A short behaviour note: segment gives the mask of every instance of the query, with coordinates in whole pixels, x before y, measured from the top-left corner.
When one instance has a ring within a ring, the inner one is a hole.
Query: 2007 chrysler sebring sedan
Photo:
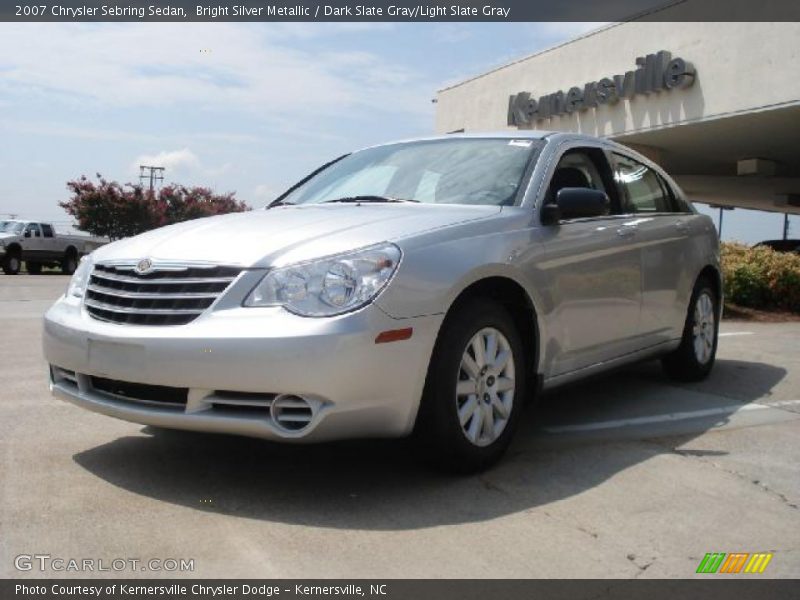
[[[82,261],[66,292],[45,315],[44,346],[54,392],[79,406],[122,419],[160,427],[238,434],[289,442],[414,434],[430,456],[450,468],[467,471],[486,467],[501,456],[518,424],[525,400],[539,391],[625,363],[659,356],[669,376],[686,380],[705,378],[714,363],[721,298],[718,243],[712,221],[696,212],[669,176],[644,157],[611,142],[575,134],[518,133],[443,137],[381,145],[349,154],[321,167],[262,210],[196,220],[159,229],[100,248]]]

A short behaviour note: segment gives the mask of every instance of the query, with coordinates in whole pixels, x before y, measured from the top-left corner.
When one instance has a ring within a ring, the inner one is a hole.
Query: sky
[[[208,186],[219,192],[232,192],[253,207],[262,206],[317,166],[345,152],[376,143],[433,133],[434,129],[434,95],[439,88],[564,41],[598,27],[598,23],[188,23],[79,24],[75,23],[0,23],[0,218],[11,212],[22,218],[54,221],[61,228],[70,222],[57,203],[68,198],[65,182],[83,175],[94,177],[96,173],[123,183],[137,181],[139,163],[166,166],[165,182]],[[752,218],[737,227],[733,211],[728,236],[749,237]],[[780,237],[780,228],[765,223],[766,237]],[[793,221],[793,233],[800,234],[800,222]]]

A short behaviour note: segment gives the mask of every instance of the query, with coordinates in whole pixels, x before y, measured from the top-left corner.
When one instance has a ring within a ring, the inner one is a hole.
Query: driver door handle
[[[628,238],[634,236],[638,229],[634,226],[622,226],[616,230],[617,235],[622,238]]]
[[[679,232],[684,233],[688,233],[689,231],[689,224],[684,221],[678,221],[675,223],[675,227]]]

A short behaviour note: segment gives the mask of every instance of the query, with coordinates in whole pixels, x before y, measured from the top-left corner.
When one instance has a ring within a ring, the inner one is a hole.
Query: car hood
[[[165,227],[107,245],[94,252],[95,261],[137,260],[143,258],[168,261],[207,262],[240,266],[276,266],[338,253],[387,241],[396,241],[424,232],[493,216],[503,210],[497,206],[429,205],[424,204],[335,204],[280,207],[199,219]]]
[[[11,233],[0,233],[0,241],[16,240],[19,236],[15,234]]]

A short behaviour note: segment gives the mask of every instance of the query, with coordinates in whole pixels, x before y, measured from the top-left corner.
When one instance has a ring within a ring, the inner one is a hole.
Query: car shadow
[[[280,445],[253,439],[143,428],[144,435],[123,437],[74,455],[75,463],[111,484],[137,494],[202,511],[298,525],[367,530],[399,530],[483,521],[541,506],[586,491],[634,465],[673,450],[669,443],[657,441],[668,435],[685,442],[726,421],[737,406],[769,395],[773,387],[786,376],[786,370],[766,364],[719,359],[711,377],[703,383],[673,387],[662,375],[656,363],[641,364],[545,394],[538,405],[528,410],[508,454],[496,467],[480,475],[456,477],[431,470],[414,458],[408,440],[377,440],[302,446]],[[717,407],[708,418],[683,420],[667,429],[624,426],[591,432],[552,433],[554,428],[618,419],[636,419],[681,410],[696,410]],[[739,395],[719,395],[719,389],[733,389]],[[737,379],[747,380],[747,385],[734,386]]]

